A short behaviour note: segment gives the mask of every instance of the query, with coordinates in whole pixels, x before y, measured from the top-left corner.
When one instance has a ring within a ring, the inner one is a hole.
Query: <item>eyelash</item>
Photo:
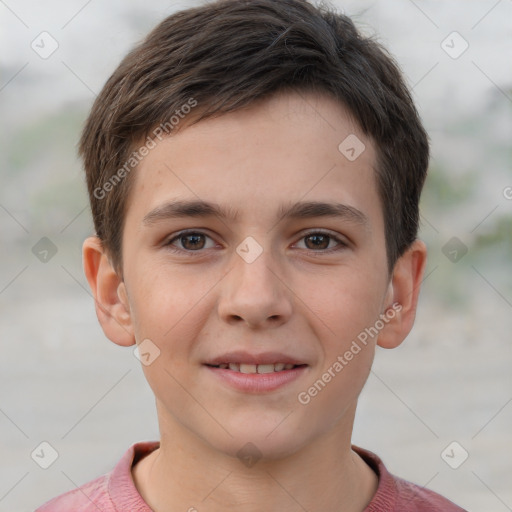
[[[318,253],[323,254],[329,254],[333,252],[345,249],[349,245],[336,236],[329,232],[320,230],[312,230],[301,236],[300,241],[312,235],[319,235],[326,236],[331,240],[337,242],[337,246],[333,248],[320,250],[306,249],[305,250],[313,254],[317,255]],[[194,250],[180,249],[173,246],[172,243],[188,235],[202,235],[211,239],[211,237],[202,231],[194,230],[186,230],[179,233],[175,236],[167,241],[164,245],[167,249],[173,252],[191,255],[195,253],[199,253],[204,252],[205,249]]]

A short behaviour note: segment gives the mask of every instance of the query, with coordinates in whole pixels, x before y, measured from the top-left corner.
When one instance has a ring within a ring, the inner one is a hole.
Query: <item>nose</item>
[[[287,286],[286,282],[269,252],[263,251],[257,259],[249,263],[237,254],[234,255],[234,262],[231,270],[223,281],[223,287],[220,297],[218,311],[221,319],[233,325],[245,323],[250,328],[276,327],[285,323],[290,319],[292,312],[292,293]]]

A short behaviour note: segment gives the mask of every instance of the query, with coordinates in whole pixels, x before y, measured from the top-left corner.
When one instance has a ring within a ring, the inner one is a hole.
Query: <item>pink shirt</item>
[[[36,510],[38,512],[108,512],[151,512],[150,508],[144,501],[135,487],[131,472],[131,467],[142,458],[158,447],[159,442],[141,442],[133,445],[128,449],[112,471],[78,488],[68,492],[51,500]],[[356,447],[352,447],[377,474],[379,478],[378,489],[371,502],[364,512],[467,512],[434,492],[391,475],[386,469],[379,457],[369,451]]]

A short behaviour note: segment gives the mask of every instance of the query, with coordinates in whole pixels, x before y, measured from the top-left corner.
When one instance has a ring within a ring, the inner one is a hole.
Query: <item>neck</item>
[[[154,512],[174,510],[209,512],[258,512],[262,510],[280,510],[284,512],[306,510],[312,512],[334,509],[338,512],[362,512],[375,494],[378,483],[377,476],[361,458],[351,449],[350,436],[353,419],[353,413],[347,435],[343,435],[344,428],[332,430],[309,445],[284,458],[270,460],[263,458],[252,464],[244,465],[239,459],[219,452],[196,438],[181,425],[174,424],[172,429],[168,423],[161,436],[160,447],[138,463],[132,470],[135,484],[143,498]]]

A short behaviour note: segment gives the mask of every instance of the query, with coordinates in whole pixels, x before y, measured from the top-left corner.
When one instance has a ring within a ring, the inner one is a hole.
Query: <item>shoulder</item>
[[[352,446],[353,450],[375,471],[379,479],[379,483],[376,493],[364,512],[394,512],[407,510],[407,512],[467,512],[452,502],[435,492],[390,474],[379,457],[373,453],[358,447]]]
[[[462,508],[435,492],[400,478],[390,475],[394,481],[397,494],[397,510],[407,510],[413,512],[466,512]]]
[[[127,450],[112,471],[89,482],[79,487],[54,498],[38,508],[35,512],[94,512],[115,512],[119,510],[129,510],[133,512],[150,512],[149,508],[136,489],[131,473],[132,465],[159,446],[159,442],[141,442],[133,445]]]
[[[100,510],[107,512],[115,509],[109,496],[108,489],[108,475],[104,475],[80,487],[54,498],[46,503],[36,510],[36,512],[68,512],[71,510],[83,512],[96,512]]]

